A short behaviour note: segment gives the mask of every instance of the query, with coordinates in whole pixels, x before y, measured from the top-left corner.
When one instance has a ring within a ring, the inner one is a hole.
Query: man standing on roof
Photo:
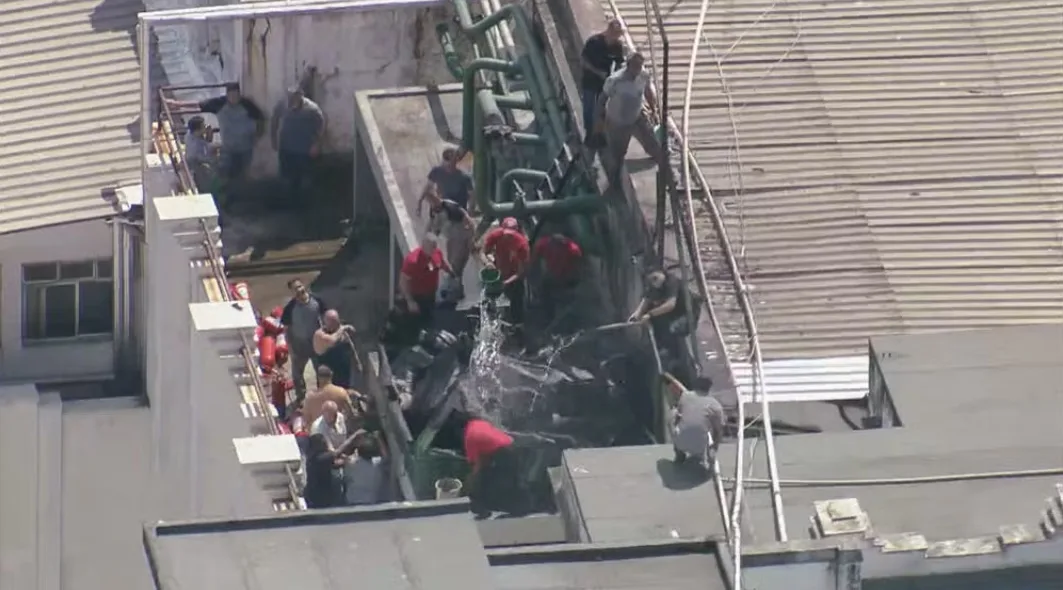
[[[504,293],[510,304],[509,311],[509,320],[512,325],[519,325],[523,323],[525,298],[525,275],[530,257],[530,247],[528,239],[524,234],[516,218],[508,217],[502,220],[500,226],[491,230],[485,235],[479,248],[482,262],[485,267],[497,268],[501,275],[504,287]]]
[[[272,146],[278,153],[279,174],[286,184],[289,198],[294,202],[302,195],[306,185],[310,180],[310,167],[312,162],[320,153],[321,143],[325,128],[325,116],[317,104],[304,96],[303,90],[298,87],[288,88],[287,97],[274,110],[271,122],[271,138]]]
[[[173,108],[195,108],[201,112],[213,114],[217,117],[221,135],[221,158],[219,173],[228,182],[238,182],[243,179],[252,158],[254,146],[258,137],[264,130],[265,118],[263,112],[254,102],[242,95],[239,84],[233,82],[225,85],[225,95],[202,101],[182,101],[167,99],[167,105]]]
[[[454,272],[438,245],[438,236],[427,232],[422,238],[421,246],[412,249],[402,262],[399,284],[399,288],[409,313],[418,316],[422,328],[430,327],[440,281],[439,272],[444,271],[455,277]]]
[[[537,239],[533,252],[534,260],[542,260],[544,272],[542,286],[542,296],[547,317],[553,319],[558,304],[565,294],[572,292],[578,284],[583,258],[583,253],[580,247],[573,239],[559,233]]]
[[[280,321],[285,328],[290,354],[290,366],[297,401],[302,401],[306,395],[306,381],[304,375],[307,363],[311,361],[316,370],[318,366],[313,345],[314,334],[321,327],[324,314],[330,309],[322,299],[311,293],[300,279],[290,279],[287,284],[292,296],[283,309]]]
[[[634,53],[628,59],[624,68],[613,74],[605,81],[598,105],[598,113],[604,113],[602,120],[606,137],[606,147],[616,171],[620,170],[624,163],[632,136],[642,129],[648,129],[643,112],[644,98],[652,110],[656,108],[655,99],[650,89],[650,75],[644,69],[644,57],[639,53]],[[655,161],[659,161],[658,145],[653,137],[640,137],[640,142],[647,151],[655,152],[649,154]]]
[[[583,123],[588,139],[593,135],[597,123],[596,108],[606,80],[610,77],[614,69],[620,68],[624,61],[624,50],[622,42],[623,29],[618,19],[611,19],[605,30],[588,38],[582,50],[580,59],[582,68],[581,87],[581,95],[583,110]]]
[[[671,424],[671,437],[675,453],[675,462],[679,464],[689,461],[704,464],[712,459],[723,436],[726,417],[723,407],[718,400],[709,393],[712,382],[706,378],[699,378],[699,382],[695,382],[698,391],[692,391],[683,386],[681,382],[668,373],[663,373],[662,378],[670,394],[669,398],[673,408]]]
[[[460,291],[463,274],[471,254],[475,237],[475,222],[463,205],[448,198],[442,197],[437,186],[430,186],[422,198],[429,202],[430,218],[426,232],[443,236],[446,241],[446,259],[450,264],[458,281]]]

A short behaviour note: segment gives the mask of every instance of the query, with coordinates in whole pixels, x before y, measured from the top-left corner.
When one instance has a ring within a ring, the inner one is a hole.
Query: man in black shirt
[[[463,204],[440,194],[440,187],[430,186],[424,194],[423,198],[428,201],[430,218],[426,231],[443,236],[446,242],[445,254],[460,285],[464,270],[470,258],[475,235],[475,222]]]
[[[677,345],[682,337],[688,335],[690,328],[687,318],[685,300],[681,291],[683,287],[680,280],[672,274],[659,270],[653,270],[646,276],[646,286],[643,298],[639,305],[629,318],[630,322],[650,321],[659,347],[665,348],[673,353],[677,352]]]
[[[618,19],[612,19],[604,31],[591,36],[586,42],[582,50],[581,57],[582,74],[581,83],[584,127],[588,137],[593,134],[596,121],[596,106],[605,81],[611,74],[614,68],[618,68],[624,63],[624,51],[622,42],[623,28]]]

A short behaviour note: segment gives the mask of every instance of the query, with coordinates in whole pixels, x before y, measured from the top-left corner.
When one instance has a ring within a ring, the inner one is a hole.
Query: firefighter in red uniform
[[[533,249],[533,259],[543,261],[542,301],[548,318],[553,322],[558,304],[578,286],[583,257],[582,250],[574,240],[559,233],[537,239]]]
[[[429,328],[432,321],[432,313],[436,305],[436,296],[439,285],[439,274],[442,270],[453,277],[454,273],[438,245],[438,237],[427,232],[422,238],[421,246],[411,250],[402,263],[399,285],[401,294],[405,301],[408,312],[412,315],[419,317],[419,322],[423,328]]]
[[[504,285],[504,294],[510,303],[509,312],[509,322],[517,327],[523,323],[525,298],[525,274],[530,257],[530,247],[528,239],[524,234],[515,218],[507,217],[502,220],[500,226],[491,230],[484,237],[480,249],[480,257],[484,266],[498,268]]]

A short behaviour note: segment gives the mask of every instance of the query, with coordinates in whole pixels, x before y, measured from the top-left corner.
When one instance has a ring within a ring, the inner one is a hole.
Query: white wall
[[[246,95],[253,99],[269,115],[285,94],[287,88],[305,81],[313,98],[323,109],[329,122],[323,152],[351,153],[354,145],[354,95],[355,91],[446,83],[454,81],[445,68],[434,30],[436,24],[450,18],[449,8],[442,5],[437,8],[415,8],[257,19],[187,26],[185,33],[190,53],[204,82],[229,81],[238,78]],[[267,136],[257,146],[253,170],[259,174],[275,173],[276,161]]]
[[[112,229],[104,220],[93,220],[0,236],[0,382],[69,380],[111,374],[113,367],[113,344],[110,338],[74,343],[35,343],[24,346],[22,342],[22,290],[21,273],[23,264],[38,262],[73,261],[95,258],[108,258],[112,256]]]

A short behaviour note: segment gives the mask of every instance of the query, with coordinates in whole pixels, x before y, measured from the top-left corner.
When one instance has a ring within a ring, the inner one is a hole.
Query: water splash
[[[471,355],[469,373],[471,378],[470,397],[467,401],[472,408],[487,415],[491,419],[496,421],[500,418],[501,398],[503,394],[503,388],[499,375],[501,363],[501,347],[504,340],[503,323],[496,305],[487,298],[485,293],[481,293],[479,321],[476,342]]]

